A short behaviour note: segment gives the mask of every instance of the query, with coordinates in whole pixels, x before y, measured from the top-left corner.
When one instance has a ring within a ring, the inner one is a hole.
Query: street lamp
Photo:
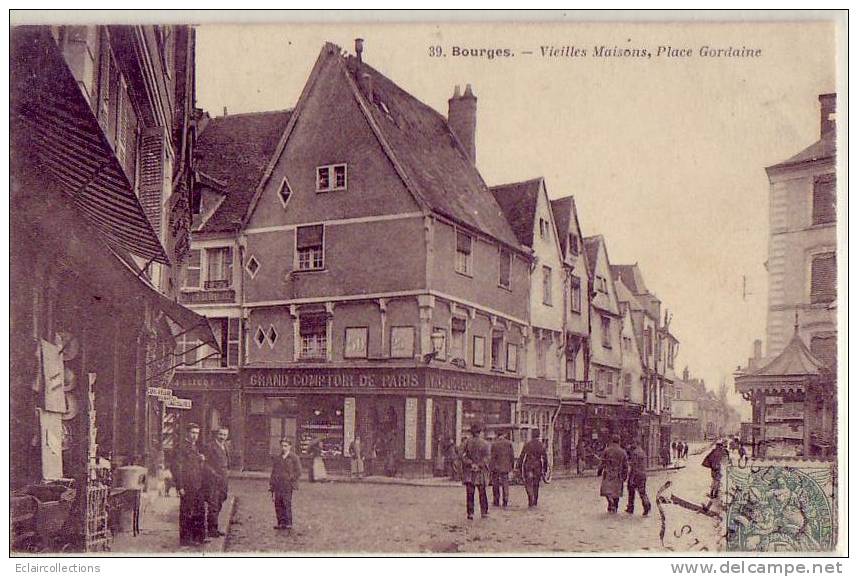
[[[443,348],[446,336],[443,331],[436,331],[431,334],[432,351],[423,356],[423,362],[428,364],[440,354]]]

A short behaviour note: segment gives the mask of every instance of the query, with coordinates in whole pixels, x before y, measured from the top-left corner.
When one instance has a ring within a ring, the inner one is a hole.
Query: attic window
[[[572,254],[578,256],[579,252],[578,236],[574,233],[569,233],[569,249]]]
[[[281,202],[285,208],[292,194],[291,188],[288,182],[288,180],[284,177],[281,182],[280,186],[278,190],[278,196]]]
[[[336,164],[317,167],[316,182],[316,192],[325,192],[341,190],[346,190],[347,186],[347,164]]]
[[[255,257],[256,256],[251,256],[246,266],[246,269],[249,274],[251,278],[254,278],[261,266],[259,262]]]
[[[549,239],[549,221],[540,217],[539,222],[539,231],[541,239]]]

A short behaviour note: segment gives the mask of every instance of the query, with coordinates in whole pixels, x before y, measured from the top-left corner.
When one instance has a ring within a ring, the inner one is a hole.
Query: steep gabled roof
[[[352,85],[357,98],[364,100],[382,139],[388,145],[387,150],[407,176],[407,185],[416,189],[412,191],[426,203],[431,210],[472,227],[512,246],[519,246],[518,238],[474,165],[449,127],[446,118],[402,89],[384,75],[365,63],[358,63],[354,57],[349,57],[350,67],[363,83],[370,81],[372,88],[372,99],[357,88],[357,79]]]
[[[521,244],[529,247],[533,247],[534,224],[539,191],[542,177],[516,183],[510,183],[496,186],[489,188]]]
[[[404,184],[423,208],[484,233],[518,250],[524,250],[479,173],[442,115],[409,94],[375,69],[351,56],[345,56],[339,46],[325,42],[295,109],[295,113],[283,131],[275,152],[263,174],[244,216],[244,223],[249,219],[304,107],[318,78],[325,74],[343,74],[364,116]],[[358,88],[372,86],[371,91]]]
[[[583,239],[584,250],[586,257],[590,276],[593,277],[595,273],[595,268],[598,254],[599,246],[602,241],[601,235],[588,237]]]
[[[628,303],[630,310],[635,311],[644,311],[645,309],[641,303],[620,278],[615,277],[614,282],[617,297],[620,302]]]
[[[782,162],[769,167],[767,169],[779,168],[798,164],[831,158],[835,157],[836,149],[836,132],[832,130],[825,133],[820,140],[811,145],[795,155]]]
[[[208,220],[200,228],[200,232],[221,232],[235,230],[247,210],[255,190],[272,156],[291,115],[291,110],[274,111],[232,115],[210,119],[199,135],[195,145],[195,159],[196,169],[205,176],[204,181],[218,184],[217,190],[225,195],[224,200]]]
[[[649,293],[642,276],[639,266],[635,263],[630,265],[611,265],[611,272],[614,279],[621,279],[628,289],[635,295],[640,295]]]
[[[574,201],[572,196],[568,196],[559,199],[551,200],[551,206],[560,239],[561,249],[564,257],[566,256],[568,248],[568,236],[570,224],[570,214],[574,207]]]

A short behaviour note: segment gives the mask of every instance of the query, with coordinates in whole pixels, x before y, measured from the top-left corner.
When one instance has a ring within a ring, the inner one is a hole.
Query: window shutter
[[[300,249],[316,247],[322,246],[323,232],[323,225],[315,225],[313,226],[298,227],[297,232],[297,248]]]
[[[833,301],[836,297],[836,260],[835,253],[828,253],[813,258],[811,269],[811,303],[825,303]]]
[[[326,333],[327,325],[327,315],[323,314],[309,314],[300,316],[300,329],[299,331],[301,336],[308,336],[322,333],[322,334]]]
[[[159,127],[147,131],[142,135],[140,146],[140,163],[139,196],[142,207],[154,230],[160,237],[162,230],[161,225],[162,201],[164,178],[164,160],[165,150],[163,129]]]
[[[834,174],[826,174],[814,177],[813,190],[813,224],[833,223],[836,219],[836,178]]]
[[[466,234],[461,232],[457,232],[457,251],[467,254],[471,254],[471,244],[472,240],[470,236]]]

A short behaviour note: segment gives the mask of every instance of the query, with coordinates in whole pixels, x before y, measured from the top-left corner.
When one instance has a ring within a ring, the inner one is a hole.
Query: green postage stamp
[[[726,549],[735,552],[771,552],[775,553],[824,552],[835,550],[837,541],[836,464],[822,461],[753,461],[743,466],[727,466],[725,501],[726,517]]]

